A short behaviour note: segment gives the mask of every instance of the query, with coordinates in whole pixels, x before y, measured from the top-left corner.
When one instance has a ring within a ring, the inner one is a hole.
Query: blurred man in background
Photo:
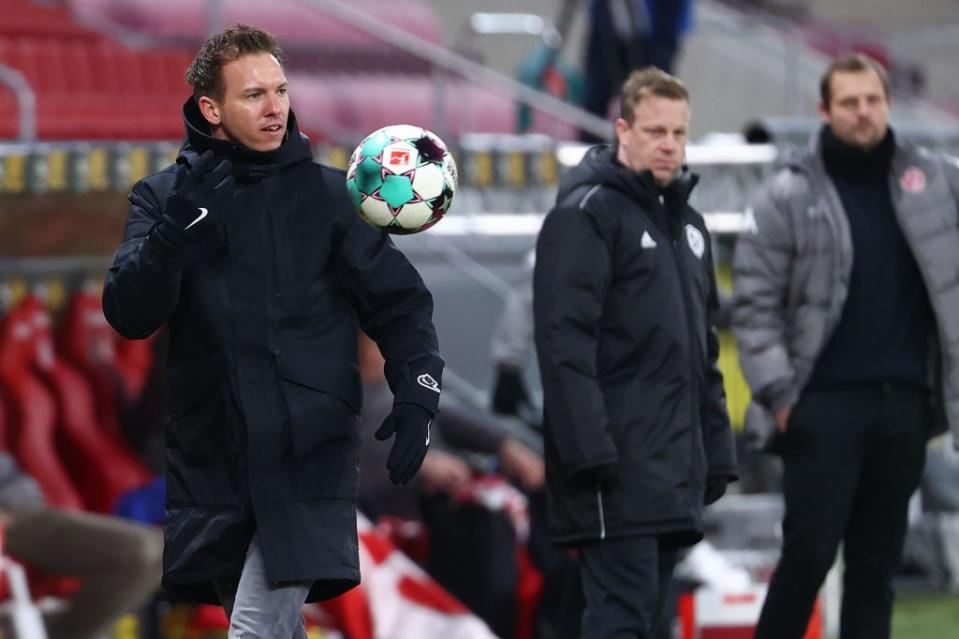
[[[588,0],[589,32],[586,45],[584,64],[583,108],[604,119],[609,114],[610,102],[631,72],[646,66],[654,66],[668,72],[672,70],[679,48],[682,33],[688,28],[692,12],[692,0]],[[604,142],[587,133],[582,133],[583,141]]]
[[[703,506],[718,499],[736,474],[733,438],[726,409],[712,317],[718,308],[710,240],[702,217],[687,204],[697,179],[683,167],[690,114],[688,93],[682,82],[657,68],[633,72],[623,85],[616,146],[601,145],[589,149],[583,161],[564,177],[555,207],[547,216],[537,242],[533,302],[536,343],[545,398],[545,449],[550,526],[554,542],[579,548],[585,601],[582,637],[653,637],[680,548],[701,540]]]
[[[0,451],[0,520],[5,536],[3,551],[48,575],[76,577],[81,580],[80,587],[66,598],[62,609],[46,614],[45,625],[51,639],[98,639],[104,636],[123,614],[139,610],[159,588],[162,550],[162,537],[159,530],[113,517],[48,506],[36,481],[21,470],[11,455]]]
[[[505,300],[503,310],[491,339],[491,350],[495,371],[491,401],[492,410],[498,414],[516,416],[531,424],[539,422],[539,416],[533,414],[534,404],[527,384],[524,378],[524,371],[533,351],[533,337],[532,302],[533,292],[532,279],[535,260],[535,251],[529,251],[524,261],[519,280],[511,288]]]
[[[734,263],[734,322],[743,370],[755,397],[747,416],[746,429],[783,456],[785,510],[782,557],[771,583],[756,634],[757,639],[799,639],[804,633],[819,589],[842,541],[845,564],[841,638],[881,639],[889,637],[893,594],[891,581],[899,563],[906,526],[908,501],[920,480],[928,437],[936,430],[937,417],[930,395],[954,429],[959,428],[959,167],[955,161],[900,142],[888,125],[890,91],[885,70],[868,56],[850,55],[834,60],[821,80],[820,114],[824,124],[812,147],[774,176],[758,196],[738,243]]]

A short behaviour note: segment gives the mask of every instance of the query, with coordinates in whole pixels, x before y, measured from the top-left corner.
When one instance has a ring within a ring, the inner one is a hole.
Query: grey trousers
[[[67,608],[44,619],[51,639],[87,639],[104,636],[116,620],[125,613],[138,611],[159,588],[162,569],[162,535],[160,530],[113,517],[44,507],[35,510],[10,513],[11,518],[6,528],[6,551],[15,558],[25,561],[45,573],[80,577],[82,584],[67,603]]]
[[[230,620],[228,639],[281,639],[287,637],[294,639],[307,639],[305,627],[301,611],[313,582],[299,582],[272,584],[267,581],[264,563],[257,538],[255,534],[248,548],[239,581],[215,583],[216,590],[225,611]]]

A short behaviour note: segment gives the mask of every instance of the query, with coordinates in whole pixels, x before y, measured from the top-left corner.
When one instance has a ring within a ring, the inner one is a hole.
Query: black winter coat
[[[176,162],[190,164],[207,148],[234,162],[236,191],[220,212],[220,220],[191,243],[172,242],[162,228],[164,207],[175,178],[174,166],[142,180],[131,189],[128,225],[104,286],[104,311],[115,329],[128,338],[145,338],[165,323],[169,326],[167,457],[168,489],[165,526],[164,587],[199,600],[218,604],[212,580],[238,576],[252,534],[257,533],[270,582],[314,580],[309,601],[335,596],[360,582],[355,509],[360,444],[356,421],[363,400],[355,347],[357,323],[380,344],[395,402],[414,402],[435,415],[440,392],[416,382],[425,373],[440,381],[443,366],[432,321],[432,298],[417,272],[385,234],[367,225],[353,212],[342,172],[314,163],[290,113],[287,139],[278,150],[263,153],[212,138],[192,100],[185,107],[187,138]]]
[[[706,474],[733,478],[736,472],[733,440],[727,414],[721,374],[716,364],[719,346],[710,318],[718,309],[709,236],[701,216],[686,203],[697,178],[684,173],[660,193],[648,172],[636,173],[617,163],[612,147],[592,147],[581,164],[564,177],[556,207],[548,214],[538,240],[534,280],[535,337],[545,396],[545,448],[550,532],[555,542],[571,544],[638,535],[671,535],[683,544],[700,540]],[[583,470],[611,464],[620,478],[612,490],[578,478]]]

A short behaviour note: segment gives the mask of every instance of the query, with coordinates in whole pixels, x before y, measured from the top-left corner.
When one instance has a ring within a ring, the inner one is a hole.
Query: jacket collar
[[[198,156],[207,150],[212,150],[217,155],[230,159],[234,166],[237,179],[241,181],[255,181],[277,172],[292,164],[313,159],[307,138],[299,132],[295,115],[291,109],[287,122],[287,133],[281,146],[274,150],[265,152],[254,150],[232,141],[212,138],[208,124],[201,114],[195,100],[190,96],[183,106],[183,115],[186,132],[186,137],[178,155],[177,162],[192,165]]]

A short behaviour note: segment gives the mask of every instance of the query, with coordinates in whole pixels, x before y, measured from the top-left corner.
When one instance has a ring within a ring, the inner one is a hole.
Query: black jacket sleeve
[[[103,299],[104,312],[109,322],[117,332],[129,339],[142,339],[152,334],[171,316],[179,300],[181,276],[190,248],[188,243],[158,231],[162,224],[162,206],[160,197],[147,177],[134,186],[129,196],[129,212],[122,243],[116,253],[105,280]],[[168,180],[172,187],[173,172],[151,176],[160,186]]]
[[[534,277],[534,333],[543,384],[547,433],[556,445],[564,471],[569,474],[613,463],[619,458],[608,430],[608,419],[603,395],[597,376],[596,362],[599,337],[599,325],[606,297],[612,278],[612,260],[608,235],[590,213],[579,209],[562,207],[552,210],[545,220],[538,239]]]
[[[702,421],[704,442],[708,465],[708,476],[722,476],[731,480],[738,477],[735,446],[728,413],[722,373],[718,365],[719,343],[716,327],[716,319],[719,313],[719,300],[715,278],[714,265],[711,248],[707,248],[706,257],[710,284],[706,319],[707,357]],[[707,233],[706,247],[711,246]]]
[[[387,234],[370,226],[353,213],[341,172],[331,172],[338,180],[327,177],[328,190],[332,195],[336,209],[342,213],[345,227],[336,262],[337,273],[344,292],[350,300],[361,327],[378,345],[386,361],[385,373],[396,403],[415,403],[434,415],[438,412],[444,362],[439,353],[436,332],[432,321],[433,299],[419,274],[403,253],[396,248]]]

